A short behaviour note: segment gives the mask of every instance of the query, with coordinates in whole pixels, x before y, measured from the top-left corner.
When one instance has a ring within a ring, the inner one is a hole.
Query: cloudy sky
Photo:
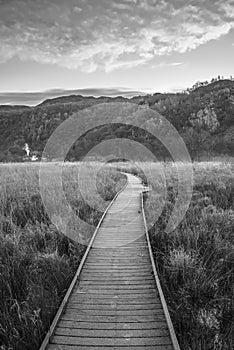
[[[39,101],[42,97],[58,95],[65,90],[81,90],[83,94],[94,91],[96,95],[104,93],[112,95],[120,93],[130,95],[140,91],[150,93],[155,92],[174,91],[189,87],[199,80],[208,80],[218,75],[228,77],[234,74],[234,1],[227,0],[81,0],[0,0],[0,103],[34,103],[36,94]],[[32,98],[27,93],[34,92]]]

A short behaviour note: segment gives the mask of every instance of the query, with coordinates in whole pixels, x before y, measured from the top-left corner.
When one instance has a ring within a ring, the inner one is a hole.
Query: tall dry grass
[[[1,186],[0,191],[0,346],[1,350],[11,349],[16,350],[30,350],[38,348],[72,279],[81,259],[85,249],[84,245],[72,241],[58,231],[56,227],[52,224],[43,206],[39,186],[39,164],[20,164],[1,164],[0,169]],[[63,169],[63,186],[68,202],[84,221],[95,226],[98,222],[102,214],[98,204],[98,199],[89,191],[92,173],[97,172],[97,190],[104,201],[103,210],[115,194],[124,185],[125,178],[110,166],[106,166],[97,171],[99,165],[94,163],[85,165],[85,181],[83,185],[86,191],[81,195],[78,183],[77,172],[79,165],[66,163]],[[59,171],[62,164],[52,165],[47,163],[43,164],[49,176],[53,177],[55,171]],[[57,187],[55,183],[51,189],[51,196],[56,196]],[[87,203],[87,199],[92,203],[92,208]]]
[[[177,228],[171,233],[165,233],[166,225],[171,214],[177,197],[178,185],[176,165],[171,163],[160,164],[154,163],[137,163],[135,167],[132,165],[122,164],[123,169],[142,176],[142,173],[150,174],[147,179],[148,184],[152,187],[153,193],[150,201],[145,198],[145,209],[153,251],[161,282],[180,344],[182,350],[234,350],[234,162],[202,162],[193,164],[194,176],[193,196],[188,210],[183,220]],[[158,220],[153,226],[154,214],[164,198],[163,189],[166,185],[167,190],[163,210]],[[159,167],[163,168],[165,176],[165,184],[159,173]]]
[[[234,180],[234,165],[230,162],[204,162],[193,164],[194,172],[194,189],[189,209],[179,227],[171,233],[166,233],[165,229],[177,197],[178,185],[176,166],[172,163],[159,164],[155,163],[120,163],[107,166],[98,171],[97,186],[99,192],[107,204],[124,182],[117,170],[126,171],[138,175],[153,188],[150,202],[145,197],[145,210],[155,259],[161,282],[180,344],[182,350],[230,350],[234,348]],[[17,165],[1,165],[0,224],[0,287],[0,341],[3,349],[37,349],[44,334],[78,265],[84,250],[82,245],[74,243],[57,231],[50,221],[41,202],[38,184],[38,165]],[[63,175],[64,189],[69,203],[87,222],[96,224],[100,218],[99,204],[92,192],[80,193],[77,183],[77,164],[66,164]],[[87,190],[91,180],[90,175],[100,165],[93,163],[87,165]],[[154,215],[164,200],[162,213],[155,224]],[[87,206],[87,201],[91,201],[93,209]],[[48,164],[48,174],[52,174]]]

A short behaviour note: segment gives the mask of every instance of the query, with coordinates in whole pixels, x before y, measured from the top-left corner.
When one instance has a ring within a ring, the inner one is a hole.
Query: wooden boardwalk
[[[100,226],[96,231],[95,236],[89,247],[77,274],[54,321],[50,330],[39,350],[73,350],[77,349],[86,350],[114,349],[165,350],[180,350],[174,331],[160,285],[154,263],[145,222],[142,201],[142,192],[144,188],[139,179],[132,175],[128,175],[128,184],[119,194],[108,209]]]

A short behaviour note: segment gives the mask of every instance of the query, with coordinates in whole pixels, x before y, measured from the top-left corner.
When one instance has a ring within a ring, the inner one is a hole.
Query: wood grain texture
[[[115,200],[109,208],[93,240],[79,276],[70,293],[65,307],[59,317],[46,347],[41,348],[41,350],[66,350],[87,349],[92,350],[104,349],[175,350],[169,329],[159,290],[156,282],[145,229],[144,217],[142,211],[141,197],[144,187],[138,178],[128,174],[128,184]]]

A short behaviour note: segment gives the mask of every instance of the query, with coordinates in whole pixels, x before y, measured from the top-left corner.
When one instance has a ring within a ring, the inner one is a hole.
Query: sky
[[[46,98],[74,93],[86,95],[114,95],[132,96],[140,93],[173,92],[182,90],[192,86],[195,82],[208,80],[219,75],[229,78],[234,72],[234,0],[228,0],[103,0],[0,0],[0,104],[36,104]]]

